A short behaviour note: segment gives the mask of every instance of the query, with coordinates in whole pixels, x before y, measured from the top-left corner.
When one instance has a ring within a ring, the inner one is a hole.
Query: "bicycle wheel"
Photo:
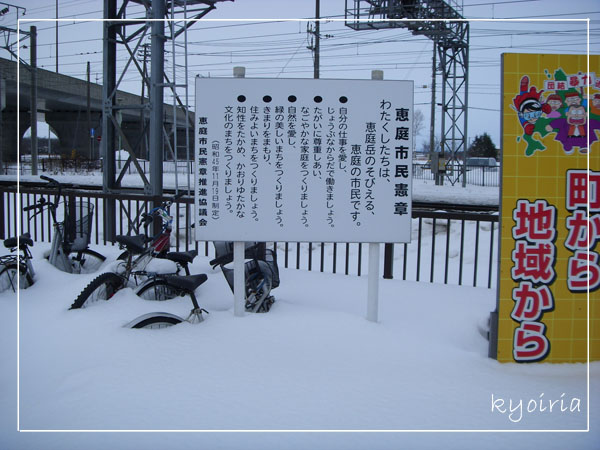
[[[247,296],[245,306],[247,312],[268,312],[270,305],[268,301],[271,288],[272,277],[268,276],[264,276],[264,272],[247,281],[251,293]]]
[[[77,309],[86,307],[95,302],[102,300],[109,300],[123,285],[123,279],[118,275],[111,272],[107,272],[101,274],[89,283],[78,296],[69,309]]]
[[[140,297],[147,300],[151,300],[162,301],[172,299],[179,295],[179,291],[168,284],[162,279],[154,279],[142,285],[136,293]]]
[[[69,255],[73,265],[76,273],[92,273],[96,271],[106,259],[106,257],[99,253],[93,250],[89,249],[85,249],[78,252],[74,252]]]
[[[183,319],[175,315],[168,313],[160,312],[158,313],[152,313],[146,314],[135,319],[126,325],[127,328],[139,329],[143,328],[148,329],[157,329],[169,327],[183,322]]]
[[[0,292],[1,292],[7,289],[11,289],[16,293],[17,285],[17,275],[19,278],[19,284],[21,289],[25,289],[29,287],[34,283],[33,278],[25,265],[17,265],[17,263],[12,263],[5,266],[0,272]]]

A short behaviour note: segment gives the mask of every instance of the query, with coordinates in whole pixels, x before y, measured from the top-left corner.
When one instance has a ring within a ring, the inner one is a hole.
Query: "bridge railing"
[[[491,288],[496,286],[498,251],[497,246],[498,216],[496,212],[476,212],[429,210],[413,204],[412,242],[408,244],[386,244],[386,249],[382,253],[384,272],[389,277],[410,281],[476,286]],[[368,263],[367,245],[362,243],[326,243],[272,242],[268,244],[276,253],[280,267],[360,276],[366,274]],[[52,223],[50,215],[45,213],[29,221],[27,214],[17,207],[17,199],[22,207],[34,204],[42,196],[53,195],[54,191],[46,189],[38,183],[21,183],[19,193],[15,183],[0,182],[0,239],[29,231],[35,241],[49,243],[52,238]],[[94,205],[95,212],[91,240],[92,245],[113,245],[104,235],[104,217],[105,199],[117,199],[117,234],[138,233],[130,226],[137,215],[149,209],[151,201],[160,199],[137,193],[115,195],[80,186],[63,189],[64,196]],[[214,254],[213,245],[209,242],[195,240],[193,224],[193,197],[182,197],[173,204],[171,213],[174,217],[174,228],[172,236],[172,247],[177,250],[197,249],[200,254],[212,258]]]

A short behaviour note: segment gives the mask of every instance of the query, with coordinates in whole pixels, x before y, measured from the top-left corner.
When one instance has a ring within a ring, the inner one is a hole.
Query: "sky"
[[[590,18],[590,53],[600,53],[600,13],[594,1],[540,1],[536,0],[491,2],[487,0],[461,1],[463,16],[470,19],[524,19],[510,22],[474,21],[470,24],[469,114],[467,133],[469,140],[485,132],[489,134],[496,145],[500,146],[500,55],[504,52],[547,53],[586,53],[586,23],[571,20]],[[187,93],[188,103],[193,106],[193,81],[194,76],[211,77],[230,77],[234,66],[246,66],[246,77],[277,78],[312,78],[314,71],[310,37],[306,30],[315,24],[309,21],[269,22],[260,19],[313,18],[315,13],[315,1],[236,0],[217,3],[217,9],[208,14],[205,19],[255,19],[249,22],[217,22],[205,21],[192,26],[187,36],[187,77],[190,86]],[[417,139],[417,149],[428,139],[431,100],[432,42],[423,36],[414,36],[404,29],[356,31],[345,26],[343,21],[345,2],[341,0],[320,0],[321,28],[320,78],[369,79],[373,69],[383,70],[385,80],[415,80],[415,107],[424,113],[426,126]],[[102,83],[102,30],[100,22],[77,22],[83,19],[102,19],[102,2],[95,0],[21,0],[12,3],[26,8],[20,24],[25,31],[33,24],[38,27],[38,66],[54,71],[57,65],[56,22],[28,21],[32,19],[55,19],[57,3],[60,21],[58,31],[58,69],[61,73],[85,79],[87,61],[91,63],[91,81]],[[180,37],[174,47],[170,42],[165,45],[165,69],[172,80],[181,85],[185,84],[184,40]],[[143,88],[136,73],[128,70],[119,88],[139,94]],[[16,27],[16,9],[9,6],[9,12],[0,18],[0,26]],[[121,45],[117,59],[120,66],[125,64],[128,56]],[[440,107],[436,113],[436,135],[440,134]],[[141,7],[133,7],[128,17],[135,17]],[[441,99],[440,79],[438,75],[437,104]],[[185,89],[179,88],[178,93],[185,102]],[[10,57],[5,50],[0,50],[0,56]],[[27,48],[22,48],[23,54],[27,59]],[[528,19],[544,19],[537,23]]]

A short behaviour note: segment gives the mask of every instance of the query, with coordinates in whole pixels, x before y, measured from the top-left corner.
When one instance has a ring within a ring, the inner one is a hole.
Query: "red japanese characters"
[[[566,219],[566,225],[568,233],[564,246],[573,253],[568,262],[567,287],[572,292],[584,292],[597,290],[600,286],[600,267],[599,263],[600,255],[594,250],[597,242],[600,237],[600,172],[596,172],[584,170],[568,170],[566,180],[566,191],[567,195],[566,208],[573,214]],[[588,203],[590,216],[588,217]]]
[[[555,265],[556,261],[556,248],[554,243],[556,238],[556,222],[557,214],[556,207],[548,204],[546,200],[537,200],[533,202],[526,200],[518,200],[512,216],[515,222],[512,232],[516,244],[512,254],[513,266],[510,277],[520,285],[512,291],[512,298],[515,304],[510,317],[521,325],[515,331],[513,341],[513,359],[518,362],[532,362],[544,359],[550,353],[550,340],[545,336],[546,326],[542,321],[543,313],[554,310],[554,299],[550,287],[556,279]]]

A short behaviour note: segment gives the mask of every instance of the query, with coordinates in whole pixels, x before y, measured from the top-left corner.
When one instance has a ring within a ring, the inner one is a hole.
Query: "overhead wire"
[[[234,63],[249,64],[262,74],[279,76],[284,71],[289,74],[294,73],[309,73],[312,69],[310,64],[312,57],[305,54],[299,54],[305,37],[296,37],[302,32],[255,34],[188,42],[190,47],[220,48],[224,50],[206,52],[198,51],[187,54],[202,57],[202,62],[195,64],[190,64],[190,68],[221,73]],[[355,68],[356,64],[343,63],[346,59],[360,60],[362,64],[382,66],[390,70],[408,70],[389,59],[424,53],[424,47],[419,51],[389,51],[362,53],[345,53],[350,49],[379,45],[392,45],[400,42],[414,44],[427,38],[417,39],[409,32],[398,28],[391,30],[370,30],[357,33],[344,27],[339,27],[335,21],[329,30],[322,32],[334,35],[330,39],[322,41],[321,53],[327,57],[321,62],[323,72],[335,72],[353,70],[372,70],[369,68]],[[470,53],[475,53],[508,48],[512,50],[553,47],[553,49],[567,52],[577,49],[581,44],[574,39],[548,41],[548,36],[567,36],[582,32],[577,29],[567,29],[561,24],[560,29],[550,31],[533,29],[508,31],[495,29],[488,26],[484,28],[472,27],[471,32],[472,39],[491,39],[508,36],[531,37],[538,35],[547,41],[537,44],[500,45],[471,44]],[[194,28],[194,32],[202,33],[206,31],[232,28],[252,30],[252,26],[281,23],[283,21],[263,22],[265,21],[212,25],[203,24]],[[101,50],[61,54],[61,57],[66,58],[101,54]],[[483,59],[475,63],[472,60],[471,67],[481,67],[498,66],[498,61]],[[416,59],[411,67],[415,69],[430,68],[430,62],[419,63]],[[60,27],[73,26],[84,22],[73,22],[59,23]],[[94,41],[86,39],[77,41],[61,42],[61,45]],[[229,57],[229,62],[216,62],[209,59]],[[65,61],[62,65],[71,67],[82,63]],[[85,1],[68,2],[74,6],[92,3]],[[102,61],[92,59],[91,64],[98,68]],[[46,28],[40,27],[39,32],[48,29],[55,30],[55,25]],[[124,64],[127,59],[118,58],[117,64]],[[38,55],[38,59],[53,59],[52,55],[48,57]],[[248,52],[246,47],[260,48],[252,52]],[[51,46],[55,43],[44,43],[39,46]],[[592,30],[590,35],[597,37],[598,33]],[[384,58],[385,63],[375,60]],[[596,45],[598,41],[591,41],[592,45]],[[35,8],[27,11],[36,12]],[[574,15],[587,13],[571,13]],[[130,77],[124,77],[125,82]],[[464,5],[468,7],[476,5]]]

